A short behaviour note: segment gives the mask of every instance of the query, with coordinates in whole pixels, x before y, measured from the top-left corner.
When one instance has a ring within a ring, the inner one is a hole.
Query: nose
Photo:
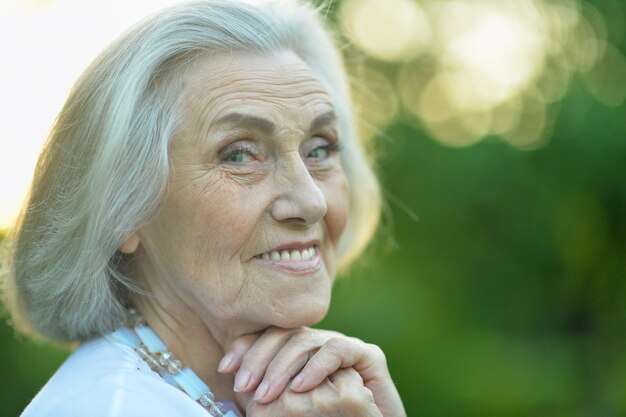
[[[273,201],[270,209],[272,217],[279,222],[297,225],[309,225],[314,224],[322,219],[326,213],[327,207],[325,196],[315,182],[299,153],[295,151],[284,154],[281,162],[277,167],[275,186],[276,190],[276,197]]]

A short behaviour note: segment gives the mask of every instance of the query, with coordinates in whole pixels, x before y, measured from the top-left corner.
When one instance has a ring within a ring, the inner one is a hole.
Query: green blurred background
[[[319,327],[338,330],[382,346],[409,416],[502,417],[599,417],[626,416],[626,85],[626,4],[620,0],[575,1],[401,0],[347,0],[323,5],[329,21],[339,30],[358,99],[358,113],[367,146],[375,152],[387,202],[381,231],[360,263],[337,282],[330,314]],[[67,351],[17,336],[4,319],[0,328],[0,386],[0,416],[18,415],[67,355]]]

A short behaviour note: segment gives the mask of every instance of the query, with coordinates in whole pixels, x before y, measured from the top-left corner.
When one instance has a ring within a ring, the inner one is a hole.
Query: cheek
[[[327,227],[330,239],[336,247],[345,228],[347,221],[349,209],[349,188],[346,176],[341,171],[341,175],[337,175],[325,182],[323,189],[327,204],[328,209],[325,218],[326,227]]]
[[[205,259],[209,255],[214,258],[210,262],[216,266],[225,267],[246,252],[246,248],[255,232],[259,219],[263,213],[263,197],[259,195],[255,187],[242,187],[223,181],[220,186],[200,195],[195,199],[190,215],[195,219],[192,232],[198,236],[198,240],[207,242],[206,245],[212,247],[210,253],[198,246],[197,256]]]
[[[205,178],[203,182],[191,183],[172,196],[163,209],[162,214],[165,219],[166,227],[161,236],[169,242],[176,255],[185,265],[188,275],[201,280],[207,273],[217,274],[226,273],[231,261],[236,260],[252,235],[261,210],[259,205],[262,199],[254,196],[250,189],[236,184],[215,172],[214,178]]]

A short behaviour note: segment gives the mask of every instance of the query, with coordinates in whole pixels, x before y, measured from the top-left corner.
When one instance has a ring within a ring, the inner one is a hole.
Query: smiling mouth
[[[309,247],[301,250],[294,249],[292,250],[282,250],[280,251],[274,250],[255,256],[255,258],[266,260],[275,261],[281,261],[285,262],[290,261],[308,261],[317,255],[317,248],[315,244]]]
[[[291,274],[300,275],[308,275],[317,273],[321,267],[321,260],[317,245],[312,245],[304,249],[274,250],[263,253],[253,258],[266,265]]]

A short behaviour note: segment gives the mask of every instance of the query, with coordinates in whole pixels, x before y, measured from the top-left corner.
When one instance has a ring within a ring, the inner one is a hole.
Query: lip
[[[294,250],[302,250],[314,246],[319,248],[321,240],[319,239],[315,239],[307,241],[294,241],[276,246],[259,253],[255,254],[251,259],[259,258],[265,253],[269,253],[273,251],[282,252],[280,251],[287,250],[289,251]]]
[[[279,252],[283,250],[302,250],[314,246],[319,247],[320,242],[319,238],[314,240],[306,241],[305,242],[301,241],[296,241],[288,243],[275,247],[263,252],[256,255],[259,256],[266,252],[277,251]]]
[[[313,257],[306,261],[301,260],[299,261],[278,261],[266,260],[259,258],[253,258],[257,261],[266,266],[286,272],[293,275],[299,275],[301,276],[315,274],[321,269],[321,257],[316,253]]]

